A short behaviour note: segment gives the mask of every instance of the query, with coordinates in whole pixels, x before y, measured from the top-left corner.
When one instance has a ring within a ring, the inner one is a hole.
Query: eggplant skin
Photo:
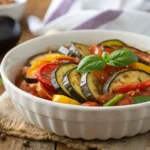
[[[71,56],[71,52],[67,47],[63,46],[62,46],[58,49],[58,53],[59,52],[65,55],[70,56]]]
[[[37,81],[38,83],[37,78],[33,78],[25,76],[24,78],[26,82],[32,84],[33,83],[37,83]]]
[[[134,52],[137,56],[138,57],[138,61],[144,64],[149,65],[150,65],[150,54],[146,52],[140,50],[136,48],[129,46],[127,48]]]
[[[69,62],[70,63],[65,63],[60,66],[53,71],[51,75],[51,81],[54,87],[59,94],[61,94],[65,95],[69,97],[71,97],[71,95],[67,89],[65,87],[63,83],[63,78],[66,73],[73,68],[77,66],[77,63]]]
[[[71,42],[70,49],[71,52],[72,50],[72,55],[77,56],[75,57],[83,58],[85,56],[90,55],[90,46],[85,45],[80,43]]]
[[[97,96],[98,98],[101,94],[101,89],[100,85],[98,85],[96,80],[93,74],[91,73],[84,73],[82,76],[81,80],[80,85],[82,92],[86,98],[90,101],[97,101]]]
[[[121,86],[126,84],[130,84],[139,83],[149,80],[150,80],[150,75],[149,73],[142,70],[136,69],[126,69],[128,70],[123,70],[116,73],[106,81],[105,85],[104,83],[103,92],[104,94],[110,92],[114,92],[112,91],[113,89],[114,88],[118,86]]]
[[[76,68],[74,68],[72,69],[66,73],[66,74],[63,79],[63,81],[64,85],[69,92],[72,97],[78,101],[82,103],[87,102],[87,101],[82,92],[80,88],[80,77],[81,79],[80,75],[76,75],[80,73],[77,73],[76,70]],[[75,71],[76,73],[74,74]]]

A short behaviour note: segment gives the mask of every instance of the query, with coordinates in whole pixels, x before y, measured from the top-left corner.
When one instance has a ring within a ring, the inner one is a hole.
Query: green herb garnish
[[[133,103],[136,104],[140,103],[149,102],[150,100],[150,96],[138,96],[133,98]]]
[[[112,106],[119,101],[124,98],[125,94],[119,94],[117,95],[112,99],[103,105],[104,106]]]
[[[92,72],[100,70],[106,67],[107,64],[113,66],[117,66],[121,67],[126,66],[133,63],[138,61],[138,57],[135,54],[135,53],[130,50],[126,49],[120,49],[122,50],[117,50],[113,52],[110,54],[106,52],[103,52],[102,57],[101,57],[97,55],[90,55],[83,58],[80,62],[77,68],[77,71],[80,72]]]

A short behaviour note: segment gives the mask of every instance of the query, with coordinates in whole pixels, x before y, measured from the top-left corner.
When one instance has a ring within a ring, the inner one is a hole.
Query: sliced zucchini
[[[146,52],[140,50],[136,48],[130,46],[126,47],[131,50],[136,54],[139,59],[138,61],[147,65],[150,65],[150,54]]]
[[[103,89],[103,93],[112,92],[115,87],[121,86],[127,84],[131,84],[144,82],[145,81],[150,80],[150,75],[149,73],[142,70],[134,69],[129,69],[127,70],[123,70],[116,73],[106,81],[106,82]]]
[[[101,88],[100,83],[99,85],[96,79],[93,74],[94,73],[84,73],[82,76],[80,85],[82,92],[86,98],[90,101],[97,101],[97,96],[98,98],[101,94]]]
[[[127,46],[125,43],[117,39],[110,39],[112,40],[107,40],[102,42],[96,45],[100,46],[98,47],[105,46],[111,46],[109,47],[113,46],[117,46],[122,47]]]
[[[72,63],[71,62],[63,64],[54,70],[51,76],[51,81],[54,87],[59,94],[62,94],[67,96],[71,96],[67,89],[65,87],[63,83],[63,77],[67,72],[73,68],[74,68],[78,65],[76,63]]]
[[[41,53],[36,55],[35,55],[30,58],[28,62],[29,62],[30,65],[32,65],[37,61],[43,59],[45,57],[47,57],[45,56],[49,53]]]
[[[63,83],[66,88],[69,92],[73,98],[82,103],[87,101],[81,90],[80,86],[81,74],[76,71],[76,68],[74,68],[72,69],[66,73],[66,74],[63,79]]]
[[[57,54],[61,55],[60,54],[64,55],[64,54],[57,52],[50,52],[52,53],[47,52],[45,53],[41,53],[33,56],[28,60],[28,64],[31,65],[33,65],[35,62],[40,60],[46,57],[48,56],[46,55],[59,55]]]
[[[72,51],[72,55],[75,56],[80,57],[78,58],[83,58],[85,56],[90,55],[90,47],[86,45],[78,43],[74,43],[72,42],[70,47],[70,51]]]

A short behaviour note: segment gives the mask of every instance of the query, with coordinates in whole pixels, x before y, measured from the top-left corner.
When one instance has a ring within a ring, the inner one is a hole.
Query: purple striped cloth
[[[43,34],[48,31],[51,31],[51,33],[55,33],[55,32],[71,30],[90,29],[101,29],[120,30],[134,32],[149,35],[149,31],[146,31],[150,24],[149,18],[150,14],[146,12],[140,11],[138,10],[146,10],[144,11],[150,10],[150,1],[142,0],[134,0],[134,2],[130,0],[91,0],[53,0],[50,6],[47,11],[43,21],[39,20],[38,18],[34,16],[30,16],[28,19],[28,23],[30,31],[34,34]],[[140,27],[137,27],[141,22]],[[146,24],[143,23],[145,22]]]

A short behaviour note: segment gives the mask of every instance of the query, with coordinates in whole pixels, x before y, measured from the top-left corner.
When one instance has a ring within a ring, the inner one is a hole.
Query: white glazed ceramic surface
[[[3,60],[1,66],[1,73],[5,87],[7,91],[11,97],[13,102],[15,106],[27,121],[39,127],[55,133],[62,136],[67,136],[72,138],[95,139],[103,139],[115,138],[117,139],[126,136],[133,136],[139,133],[143,133],[147,132],[150,128],[150,102],[134,105],[127,106],[99,107],[87,107],[71,105],[61,104],[45,100],[31,95],[21,90],[14,85],[14,83],[16,76],[29,57],[42,52],[49,46],[56,48],[64,44],[69,44],[71,41],[78,42],[85,44],[94,44],[109,39],[119,39],[127,43],[132,46],[140,48],[150,49],[150,38],[143,36],[130,33],[113,31],[87,30],[82,31],[77,31],[65,32],[53,35],[40,37],[24,43],[16,47],[9,52],[7,54]]]
[[[14,0],[17,2],[12,4],[6,5],[0,5],[0,16],[8,16],[16,20],[20,20],[23,15],[27,1],[28,0]]]

